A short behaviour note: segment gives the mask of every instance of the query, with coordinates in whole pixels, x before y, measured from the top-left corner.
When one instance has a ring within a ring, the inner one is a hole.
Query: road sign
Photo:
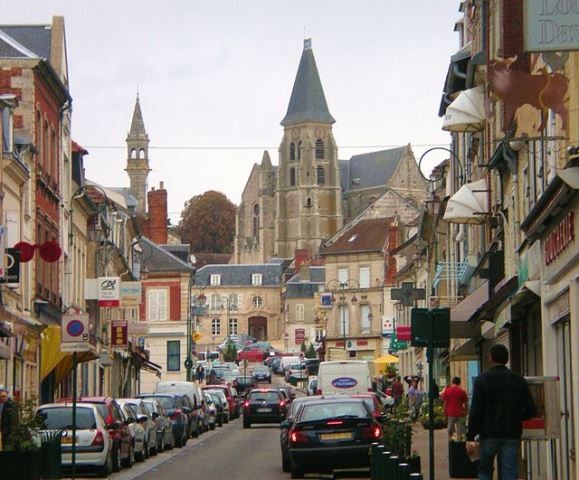
[[[448,348],[450,345],[450,308],[429,309],[423,308],[413,308],[411,312],[412,346],[428,347],[429,341],[429,331],[433,348]]]
[[[403,306],[413,306],[416,300],[422,299],[426,299],[426,290],[414,288],[414,284],[410,282],[403,282],[401,288],[391,290],[391,300],[399,300]]]
[[[85,314],[68,314],[62,316],[61,327],[61,345],[60,350],[64,352],[75,352],[87,351],[90,349],[89,338],[89,315]]]

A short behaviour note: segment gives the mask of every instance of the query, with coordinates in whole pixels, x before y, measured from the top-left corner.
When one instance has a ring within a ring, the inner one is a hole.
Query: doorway
[[[261,317],[250,317],[248,320],[248,327],[249,335],[256,339],[256,341],[263,341],[267,340],[267,318],[259,316]]]

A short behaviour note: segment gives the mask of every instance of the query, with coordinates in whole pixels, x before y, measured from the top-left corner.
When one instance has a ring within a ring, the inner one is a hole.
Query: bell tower
[[[129,176],[130,182],[129,192],[137,199],[137,215],[144,217],[146,213],[147,185],[147,178],[150,171],[148,150],[149,140],[145,128],[140,105],[139,95],[137,94],[136,102],[133,114],[130,130],[126,138],[127,148],[127,166],[125,170]]]
[[[275,255],[286,258],[293,257],[295,250],[306,249],[312,254],[316,253],[323,239],[332,235],[342,226],[341,193],[337,146],[333,137],[332,126],[335,121],[329,111],[320,79],[312,48],[311,39],[306,39],[286,114],[281,124],[284,128],[284,135],[279,148],[279,166],[275,194]]]

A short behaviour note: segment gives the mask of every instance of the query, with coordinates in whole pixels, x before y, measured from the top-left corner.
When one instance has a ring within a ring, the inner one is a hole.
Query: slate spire
[[[327,104],[320,79],[311,44],[311,39],[304,39],[304,46],[286,115],[280,125],[287,126],[294,124],[305,122],[316,122],[332,124],[336,122],[330,113]]]
[[[129,135],[129,136],[134,138],[143,137],[148,137],[146,132],[142,114],[140,105],[139,94],[137,96],[133,114]]]

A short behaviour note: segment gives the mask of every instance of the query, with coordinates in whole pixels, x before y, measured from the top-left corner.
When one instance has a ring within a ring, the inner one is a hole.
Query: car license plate
[[[321,440],[348,440],[352,439],[352,433],[350,432],[337,432],[333,433],[329,433],[321,434]]]
[[[268,413],[272,411],[272,408],[268,407],[264,407],[260,408],[257,408],[257,412],[262,413]]]
[[[61,437],[61,443],[64,444],[72,444],[72,436],[65,436]]]

